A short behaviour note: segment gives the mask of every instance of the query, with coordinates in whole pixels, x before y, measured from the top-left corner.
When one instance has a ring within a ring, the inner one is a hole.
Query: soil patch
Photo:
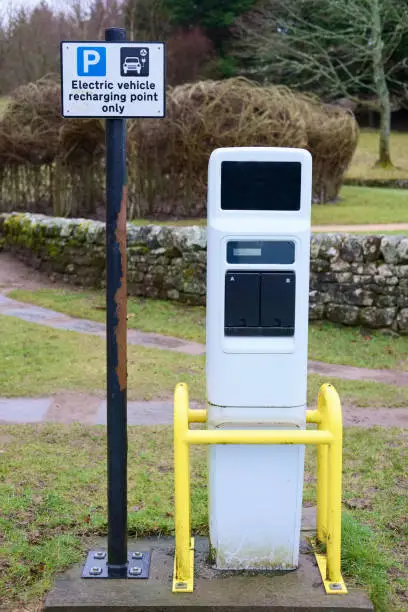
[[[386,427],[395,427],[408,428],[408,408],[364,408],[346,405],[342,407],[343,421],[344,427],[354,427],[367,428],[375,426]]]
[[[395,370],[379,369],[371,369],[345,365],[328,363],[308,360],[308,373],[329,377],[335,377],[348,380],[363,381],[371,381],[399,387],[403,387],[408,386],[408,372]]]
[[[4,292],[8,290],[22,288],[29,290],[34,290],[43,288],[49,286],[56,286],[45,275],[36,270],[27,266],[10,254],[6,252],[0,252],[0,292]]]

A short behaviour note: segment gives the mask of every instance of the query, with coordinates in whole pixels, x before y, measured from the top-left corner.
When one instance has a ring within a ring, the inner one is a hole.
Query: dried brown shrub
[[[208,160],[212,150],[218,147],[251,146],[282,146],[305,147],[307,143],[305,119],[292,100],[293,96],[288,90],[281,88],[264,88],[256,86],[241,77],[224,81],[204,81],[193,84],[182,85],[169,90],[167,98],[167,118],[162,121],[148,120],[134,122],[129,134],[130,143],[136,151],[138,180],[137,189],[130,192],[130,200],[137,212],[147,207],[149,214],[189,216],[205,215],[205,197]]]
[[[335,199],[357,143],[358,127],[351,113],[339,108],[322,105],[316,98],[297,94],[284,87],[275,86],[263,87],[240,77],[222,81],[207,81],[179,86],[169,90],[167,100],[167,118],[160,122],[153,120],[136,121],[132,125],[129,136],[132,150],[137,161],[136,189],[132,190],[130,200],[136,213],[145,210],[151,215],[201,216],[205,214],[205,195],[208,159],[212,150],[218,147],[251,146],[307,147],[313,155],[314,173],[313,189],[314,201],[319,202]]]
[[[58,153],[55,165],[54,198],[56,210],[64,210],[67,214],[94,213],[98,204],[104,201],[104,184],[102,172],[103,168],[104,136],[104,120],[91,118],[77,119],[65,119],[60,133]]]
[[[59,137],[59,132],[62,122],[60,111],[60,88],[54,77],[45,77],[38,81],[20,87],[13,92],[9,103],[0,123],[0,158],[4,164],[22,164],[27,163],[37,165],[49,164],[54,159],[58,149]]]
[[[81,214],[94,212],[97,203],[104,200],[101,162],[102,158],[104,138],[103,121],[91,119],[63,119],[60,110],[60,86],[52,76],[18,88],[14,92],[0,123],[0,194],[3,209],[18,208],[29,208],[33,210],[46,211],[51,206],[56,214]]]
[[[62,123],[60,112],[60,88],[54,77],[50,76],[33,83],[19,87],[13,93],[0,122],[0,210],[29,210],[41,212],[49,212],[50,198],[50,185],[52,181],[52,172],[51,165],[57,153],[59,138],[59,130]]]
[[[68,165],[77,166],[88,164],[92,164],[96,159],[100,159],[104,151],[104,123],[102,119],[86,118],[80,119],[66,119],[63,124],[60,134],[59,143],[59,156],[62,162]]]
[[[346,169],[357,144],[358,130],[353,114],[342,108],[324,105],[316,98],[295,93],[285,87],[263,87],[242,78],[220,81],[202,81],[169,89],[167,97],[167,117],[163,119],[128,120],[128,161],[129,209],[130,217],[198,217],[206,214],[207,165],[210,154],[216,147],[255,146],[301,147],[309,149],[313,157],[313,193],[315,202],[335,200]],[[18,89],[0,122],[0,203],[3,207],[12,205],[35,206],[39,199],[48,206],[52,204],[55,214],[92,214],[104,198],[104,125],[100,119],[62,119],[60,113],[60,89],[53,79],[48,78]]]
[[[336,200],[343,181],[344,175],[351,161],[357,145],[359,133],[358,124],[350,110],[338,105],[322,104],[318,98],[310,95],[296,94],[297,102],[306,118],[307,148],[311,153],[313,158],[313,200],[318,203],[332,202]]]

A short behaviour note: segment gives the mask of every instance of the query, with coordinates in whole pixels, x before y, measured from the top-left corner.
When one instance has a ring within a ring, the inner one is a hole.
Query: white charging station
[[[209,161],[207,271],[207,364],[208,428],[305,429],[306,403],[312,159],[306,149],[245,147],[220,149],[213,152]],[[305,447],[285,445],[217,445],[209,449],[209,493],[210,541],[215,553],[217,567],[221,569],[294,569],[298,566]]]

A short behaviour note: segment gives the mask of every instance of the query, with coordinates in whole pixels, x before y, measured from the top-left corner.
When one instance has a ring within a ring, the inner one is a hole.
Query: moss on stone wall
[[[314,234],[311,240],[310,319],[326,319],[348,325],[363,325],[375,328],[390,328],[401,333],[408,333],[408,236],[398,236],[331,234]],[[80,219],[66,219],[27,214],[2,214],[0,218],[0,248],[7,248],[23,259],[30,265],[34,264],[50,274],[72,284],[100,287],[104,285],[105,261],[105,227],[103,223]],[[130,294],[156,298],[171,299],[194,304],[204,304],[206,289],[206,229],[201,227],[137,226],[129,224],[127,240],[128,250],[128,286]]]

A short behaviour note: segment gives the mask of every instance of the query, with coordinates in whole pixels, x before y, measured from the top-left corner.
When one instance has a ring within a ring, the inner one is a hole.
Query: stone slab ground
[[[31,423],[50,422],[68,424],[78,422],[87,425],[106,425],[107,416],[106,400],[101,397],[89,394],[70,392],[64,392],[51,397],[33,398],[0,398],[0,424],[13,423]],[[345,404],[342,408],[343,422],[344,427],[354,427],[367,428],[375,426],[386,427],[399,427],[408,428],[408,408],[389,408],[385,407],[363,408]],[[127,413],[128,425],[132,426],[145,425],[171,425],[173,421],[173,402],[170,398],[166,400],[138,401],[129,401]],[[205,404],[191,401],[190,408],[205,408]]]
[[[307,551],[307,545],[303,544],[299,568],[295,571],[258,574],[247,572],[221,572],[213,569],[208,563],[208,538],[196,538],[195,565],[195,588],[192,594],[172,594],[174,538],[152,538],[129,542],[129,551],[152,551],[150,577],[146,580],[128,580],[84,579],[80,578],[82,566],[76,566],[59,577],[54,588],[47,598],[45,604],[45,612],[180,612],[184,610],[191,612],[240,612],[261,610],[265,612],[355,612],[372,611],[373,607],[363,591],[349,588],[349,594],[328,596],[324,592],[321,579],[312,554]],[[89,543],[91,549],[106,549],[106,540],[98,539]]]

